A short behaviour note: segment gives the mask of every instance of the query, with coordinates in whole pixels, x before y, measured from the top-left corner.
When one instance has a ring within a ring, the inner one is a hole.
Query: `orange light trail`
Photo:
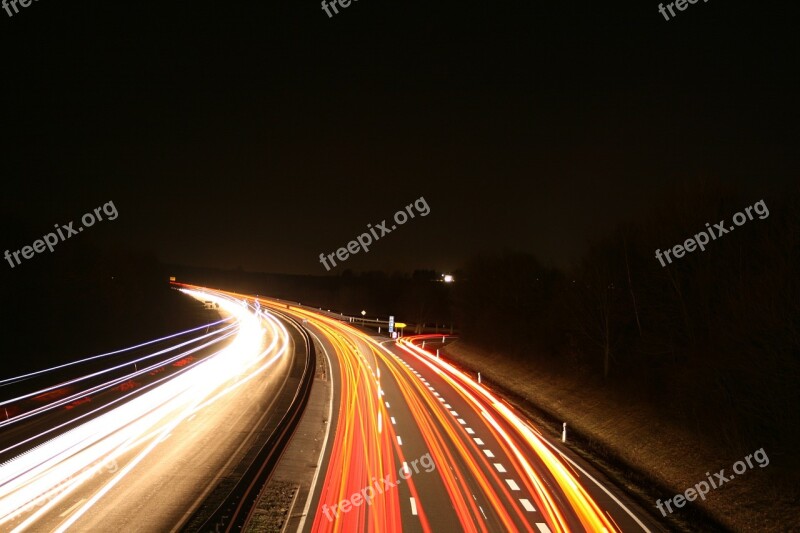
[[[312,527],[313,532],[366,531],[403,531],[398,491],[389,489],[374,498],[370,505],[363,503],[338,514],[330,509],[388,474],[394,482],[398,468],[405,460],[388,413],[382,394],[380,364],[389,370],[382,375],[395,383],[435,463],[438,476],[449,498],[462,531],[487,532],[486,517],[473,495],[476,486],[505,531],[535,531],[531,522],[489,461],[461,426],[455,423],[447,410],[402,360],[367,334],[346,323],[284,302],[258,298],[260,303],[307,321],[319,331],[333,348],[332,358],[338,363],[341,378],[335,384],[340,392],[341,400],[329,463]],[[570,511],[585,530],[610,533],[618,531],[575,476],[512,409],[486,388],[452,365],[413,344],[414,340],[441,337],[436,335],[402,338],[395,346],[439,375],[478,415],[511,462],[512,468],[541,511],[537,523],[540,532],[543,520],[554,533],[569,532],[576,529],[565,517],[564,501],[568,502]],[[413,480],[409,477],[407,485],[416,502],[419,526],[424,531],[430,531],[430,525]],[[548,480],[555,480],[558,495],[555,488]],[[531,462],[534,457],[538,460],[535,468]],[[241,298],[238,293],[224,293]]]
[[[529,482],[537,490],[532,492],[543,508],[549,511],[550,518],[547,522],[558,531],[570,531],[563,517],[541,480],[536,474],[527,457],[533,455],[539,458],[549,471],[570,503],[573,510],[588,531],[610,532],[617,531],[577,478],[567,469],[561,461],[511,408],[492,394],[487,388],[450,364],[413,344],[414,339],[438,337],[438,335],[403,338],[398,344],[404,350],[432,368],[437,368],[442,371],[441,375],[468,401],[480,411],[495,430],[500,442],[503,442],[526,474]],[[523,453],[508,433],[487,413],[487,405],[515,430],[517,436],[529,446],[530,453]],[[482,403],[470,390],[483,397],[487,403]]]

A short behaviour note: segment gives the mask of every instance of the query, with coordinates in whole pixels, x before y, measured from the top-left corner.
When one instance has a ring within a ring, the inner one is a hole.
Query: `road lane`
[[[260,303],[293,315],[319,337],[330,360],[334,390],[334,421],[318,480],[308,501],[311,514],[304,524],[304,531],[531,531],[539,533],[570,531],[653,531],[652,522],[641,518],[630,507],[597,485],[578,464],[568,460],[508,403],[445,361],[406,342],[395,343],[368,334],[337,318],[284,302],[260,298]],[[432,468],[418,468],[425,457]]]
[[[551,442],[509,404],[477,382],[474,378],[465,374],[443,359],[439,359],[432,353],[436,349],[430,345],[431,340],[442,338],[435,335],[425,335],[403,340],[398,346],[405,354],[405,360],[416,361],[454,385],[454,390],[471,404],[489,424],[487,429],[497,437],[498,445],[505,448],[517,463],[523,476],[527,475],[534,484],[534,490],[540,494],[538,507],[551,505],[556,516],[560,514],[568,529],[598,530],[599,525],[592,520],[603,516],[606,529],[629,531],[663,531],[663,527],[634,504],[622,502],[626,499],[618,488],[601,484],[601,476],[589,465],[565,453],[566,449],[559,444]],[[427,339],[430,352],[411,346],[408,341],[416,341],[418,345],[421,339]],[[529,509],[529,502],[521,502],[524,509]],[[525,457],[533,457],[534,461],[527,461]],[[540,490],[538,485],[544,482]]]
[[[560,508],[565,502],[554,500],[544,487],[545,482],[537,476],[532,483],[527,472],[520,473],[528,464],[516,457],[522,453],[511,445],[501,444],[490,420],[484,421],[485,409],[474,411],[455,389],[431,370],[429,378],[423,377],[384,346],[348,325],[297,308],[298,316],[320,328],[334,347],[335,364],[343,373],[336,380],[340,385],[339,400],[341,406],[325,480],[320,492],[312,531],[342,531],[358,527],[379,527],[392,530],[440,530],[456,523],[465,531],[548,531],[551,523],[556,531],[580,528],[582,521],[594,520],[613,532],[602,517],[564,516]],[[412,476],[406,493],[396,467],[427,454],[438,467],[436,476]],[[382,479],[387,476],[392,489],[364,505],[351,505],[348,498],[369,486],[374,478]],[[433,380],[454,399],[452,404],[434,387]],[[436,525],[431,523],[430,507],[436,508]],[[408,453],[413,442],[415,457]],[[475,428],[483,428],[481,438]]]
[[[222,305],[240,321],[239,333],[226,347],[185,373],[146,393],[0,466],[0,518],[3,530],[93,531],[124,530],[162,531],[176,529],[208,492],[229,475],[271,413],[269,406],[283,386],[293,346],[284,324],[273,317],[257,316],[238,302],[227,301]],[[36,503],[18,515],[20,502]],[[102,467],[113,462],[114,469]]]
[[[403,530],[439,530],[451,528],[456,522],[463,531],[616,531],[620,528],[610,513],[600,508],[585,488],[578,472],[543,443],[541,437],[500,399],[474,388],[478,384],[459,381],[457,375],[438,365],[433,355],[417,353],[409,346],[383,342],[371,338],[348,325],[328,318],[316,318],[326,323],[345,346],[337,352],[337,363],[352,366],[359,365],[376,380],[376,390],[383,400],[372,413],[376,419],[393,421],[394,440],[386,439],[395,450],[394,465],[403,461],[399,456],[414,442],[416,458],[429,453],[437,465],[436,476],[417,476],[413,496],[400,503]],[[334,498],[322,496],[313,530],[345,530],[330,519],[330,507],[342,501],[348,493],[340,490]],[[333,468],[328,464],[328,476],[335,481],[346,475],[340,464]],[[626,531],[650,529],[643,523],[639,524],[635,518],[626,520]],[[375,425],[361,425],[367,433],[379,431]],[[432,525],[432,516],[445,517],[442,524]],[[301,311],[309,322],[314,322],[313,313]],[[368,526],[368,513],[364,511],[361,526]],[[341,387],[354,386],[343,379]],[[435,515],[424,509],[436,508]],[[614,513],[627,516],[627,511]],[[349,361],[341,361],[349,353]]]

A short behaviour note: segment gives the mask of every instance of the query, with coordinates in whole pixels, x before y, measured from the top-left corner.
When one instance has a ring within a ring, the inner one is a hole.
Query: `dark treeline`
[[[664,416],[722,446],[757,449],[768,440],[777,453],[800,441],[800,394],[796,385],[800,380],[800,201],[798,192],[755,197],[720,186],[695,186],[663,196],[639,220],[619,226],[612,234],[594,243],[576,266],[564,270],[545,266],[534,256],[514,252],[476,257],[457,273],[454,285],[440,283],[440,273],[421,269],[411,275],[345,271],[337,276],[296,276],[171,266],[169,272],[184,281],[248,293],[257,293],[354,315],[365,309],[368,317],[386,318],[390,313],[406,323],[455,325],[462,338],[553,373],[593,381],[606,392],[626,401],[649,404]],[[733,215],[763,199],[770,215],[753,214],[754,219],[662,268],[654,250],[672,248],[722,220],[729,228]]]
[[[678,191],[664,197],[635,223],[624,224],[594,244],[575,267],[561,270],[544,265],[533,256],[514,252],[476,257],[456,274],[456,284],[442,284],[439,271],[419,270],[411,274],[343,271],[339,276],[298,276],[159,265],[155,258],[143,254],[102,251],[79,239],[37,256],[14,268],[2,268],[2,332],[3,377],[55,361],[89,355],[169,333],[207,319],[197,306],[168,288],[170,274],[185,282],[281,298],[352,315],[366,309],[368,318],[394,316],[407,323],[455,326],[464,340],[496,350],[552,374],[592,381],[609,393],[630,401],[651,404],[658,412],[724,446],[758,448],[767,444],[788,450],[799,438],[800,371],[800,193],[754,196],[714,186],[699,193],[695,185],[690,192]],[[763,199],[770,216],[752,220],[663,268],[655,256],[655,249],[669,249],[723,219],[729,227],[733,215]],[[10,242],[24,242],[37,232],[10,222],[4,226],[15,230]]]
[[[620,226],[613,234],[595,243],[576,266],[566,271],[545,267],[532,256],[515,253],[476,258],[468,265],[456,293],[457,316],[465,340],[495,349],[564,377],[579,376],[630,402],[648,402],[663,415],[723,446],[756,449],[769,443],[776,453],[786,452],[796,462],[789,450],[800,441],[800,391],[800,196],[796,193],[762,197],[770,212],[762,221],[758,215],[740,227],[662,268],[654,250],[671,248],[723,219],[728,229],[734,214],[762,199],[711,186],[701,194],[675,192],[638,222]]]

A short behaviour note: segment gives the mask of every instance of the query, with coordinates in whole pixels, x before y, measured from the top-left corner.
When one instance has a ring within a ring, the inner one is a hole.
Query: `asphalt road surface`
[[[261,300],[263,305],[272,305],[296,316],[322,344],[324,355],[330,360],[334,392],[331,425],[317,480],[307,503],[309,512],[299,528],[304,531],[533,531],[539,533],[569,531],[659,531],[663,529],[627,499],[617,487],[604,485],[591,467],[562,453],[563,448],[543,437],[531,423],[499,397],[446,362],[405,339],[399,343],[362,332],[350,324],[326,314],[280,302]],[[426,337],[417,337],[412,340],[419,343]]]

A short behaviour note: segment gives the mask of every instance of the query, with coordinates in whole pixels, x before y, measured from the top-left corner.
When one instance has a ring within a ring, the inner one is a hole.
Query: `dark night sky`
[[[658,2],[439,2],[360,0],[329,20],[316,0],[277,2],[117,2],[40,0],[11,18],[0,10],[2,54],[2,215],[27,229],[1,245],[14,250],[111,199],[120,215],[79,237],[126,249],[152,250],[165,261],[273,272],[325,273],[317,260],[422,195],[432,214],[410,223],[345,263],[354,270],[452,269],[477,251],[515,248],[561,265],[579,255],[589,239],[607,232],[617,221],[635,218],[670,184],[707,178],[743,184],[756,192],[798,179],[798,7],[790,2],[698,2],[667,23],[657,11]]]

